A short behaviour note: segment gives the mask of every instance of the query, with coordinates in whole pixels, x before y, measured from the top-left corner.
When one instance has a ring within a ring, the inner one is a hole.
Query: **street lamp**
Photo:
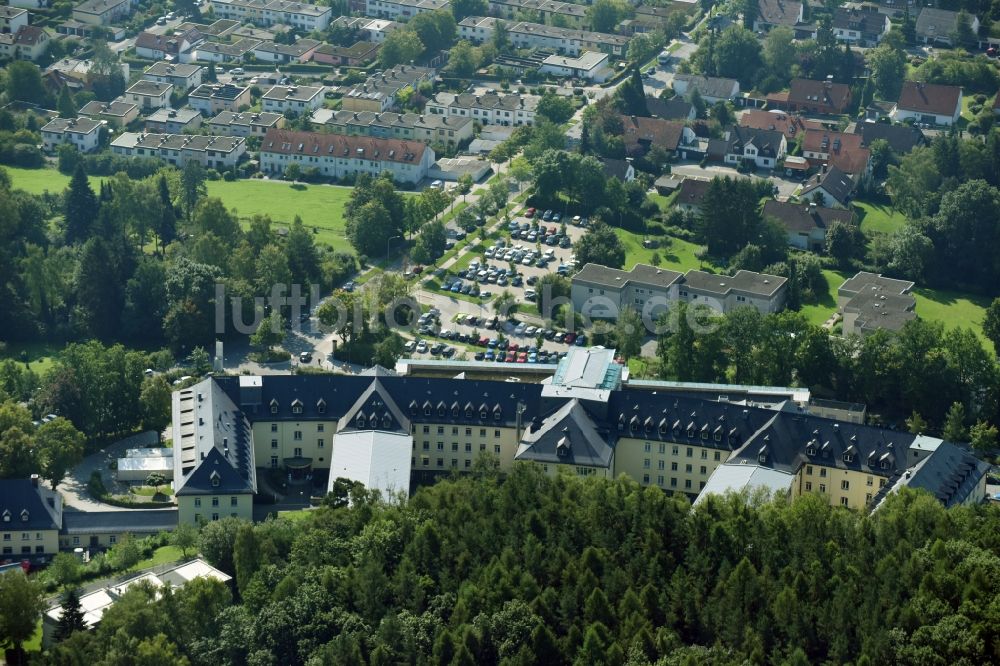
[[[386,267],[388,270],[389,258],[390,244],[392,240],[398,239],[402,239],[402,235],[397,235],[391,237],[387,239],[386,248]]]

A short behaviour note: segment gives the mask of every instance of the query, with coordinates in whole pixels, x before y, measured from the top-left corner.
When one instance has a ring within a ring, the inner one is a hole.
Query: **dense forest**
[[[489,664],[800,664],[815,663],[973,665],[999,660],[1000,512],[994,505],[946,510],[930,496],[906,490],[870,516],[830,507],[820,496],[806,496],[793,502],[716,496],[692,509],[687,500],[630,482],[544,476],[539,469],[521,466],[502,482],[482,465],[480,474],[445,480],[417,492],[407,503],[385,504],[357,488],[334,497],[303,521],[272,520],[255,526],[229,518],[203,527],[199,549],[213,564],[234,575],[234,589],[202,582],[157,599],[141,588],[129,592],[105,616],[96,632],[77,632],[50,651],[42,663],[77,664]]]

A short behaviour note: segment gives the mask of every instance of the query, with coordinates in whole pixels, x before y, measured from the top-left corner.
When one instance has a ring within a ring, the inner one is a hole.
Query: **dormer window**
[[[390,415],[387,413],[383,415],[382,424],[384,428],[388,429],[391,425],[392,421]]]
[[[320,414],[325,414],[326,412],[326,403],[324,400],[320,399],[317,403],[317,412]]]
[[[217,471],[213,471],[210,476],[211,484],[214,487],[218,487],[220,484],[220,476]]]
[[[452,407],[452,417],[456,419],[459,418],[460,414],[460,408],[458,404],[459,403],[454,403]]]
[[[279,406],[277,401],[273,399],[270,403],[270,410],[271,414],[277,414],[278,412],[278,408]]]
[[[814,446],[811,444],[809,444],[806,449],[806,454],[809,456],[813,456],[816,454],[816,450]]]
[[[659,433],[661,436],[665,436],[667,432],[667,426],[665,422],[661,422],[659,426]]]
[[[854,457],[853,455],[849,453],[845,453],[843,456],[843,461],[846,463],[850,463],[854,461]]]
[[[362,414],[359,413],[356,418],[356,427],[360,428],[364,428],[366,424],[366,417]]]
[[[496,421],[500,421],[502,417],[502,413],[499,407],[495,407],[493,414],[495,422]]]
[[[9,511],[10,510],[4,510],[2,514],[2,518],[4,522],[10,522],[11,520],[11,515]]]
[[[427,405],[424,410],[424,415],[429,417],[430,416],[431,416],[432,411],[431,406]]]
[[[686,431],[686,434],[688,438],[692,438],[696,435],[695,434],[694,428],[689,426]]]
[[[411,416],[415,416],[417,414],[418,410],[418,406],[416,402],[412,401],[409,406],[409,408]]]
[[[292,410],[293,414],[302,414],[303,410],[303,404],[300,400],[296,399],[292,404]]]
[[[442,418],[445,416],[446,412],[446,407],[444,403],[442,402],[443,403],[439,403],[437,407],[437,411],[438,417]]]
[[[23,510],[20,515],[22,522],[27,522],[29,519],[29,513],[27,510]]]
[[[472,407],[470,406],[471,407],[467,407],[465,411],[465,415],[467,419],[472,419],[474,414]]]
[[[888,469],[889,467],[889,462],[886,460],[882,460],[880,463],[880,468],[884,470]]]
[[[480,412],[480,419],[484,420],[486,419],[488,414],[486,409],[484,407]]]
[[[630,431],[634,433],[638,431],[639,425],[637,420],[633,419],[630,423]]]

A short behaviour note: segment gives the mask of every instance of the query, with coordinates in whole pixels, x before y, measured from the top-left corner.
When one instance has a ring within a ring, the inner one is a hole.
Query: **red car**
[[[512,352],[517,352],[519,349],[519,345],[516,343],[514,343],[509,345],[508,350]]]
[[[567,333],[564,337],[563,342],[566,344],[572,344],[574,341],[576,337],[576,333]]]
[[[505,361],[509,363],[511,363],[515,362],[516,356],[515,352],[511,351],[509,351],[506,356]]]
[[[536,212],[536,208],[529,208],[525,213],[525,217],[529,218],[533,218]]]
[[[485,337],[483,337],[478,340],[478,345],[484,347],[488,346],[489,340],[489,338]]]
[[[527,363],[527,353],[525,352],[520,352],[517,356],[516,362],[519,363]]]

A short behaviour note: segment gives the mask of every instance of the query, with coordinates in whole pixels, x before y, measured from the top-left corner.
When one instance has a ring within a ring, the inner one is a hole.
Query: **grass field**
[[[829,270],[824,270],[823,274],[827,284],[827,292],[821,296],[818,303],[806,305],[801,308],[801,312],[807,319],[811,323],[818,326],[822,325],[836,310],[836,297],[838,288],[851,274],[844,272]]]
[[[890,234],[900,228],[906,222],[906,218],[903,214],[893,210],[887,205],[865,202],[855,201],[853,205],[857,213],[861,229],[866,232]]]
[[[915,312],[923,319],[942,322],[946,329],[959,327],[970,328],[982,339],[986,340],[981,328],[986,309],[991,302],[989,298],[969,295],[951,291],[922,288],[914,289],[917,304]]]
[[[313,509],[298,509],[300,510],[279,511],[277,517],[287,519],[294,522],[302,521],[309,517],[313,513]]]
[[[46,190],[53,193],[59,193],[68,185],[70,178],[53,169],[26,169],[4,166],[12,181],[12,188],[21,189],[32,194],[41,194]]]
[[[131,569],[134,570],[139,570],[171,562],[182,560],[183,554],[180,548],[172,545],[168,545],[156,549],[151,557],[146,559],[142,560]]]
[[[0,355],[0,361],[6,357],[22,363],[21,354],[25,354],[31,370],[40,375],[48,371],[52,365],[61,348],[56,345],[44,343],[9,343],[4,354]]]
[[[690,269],[698,269],[706,266],[694,256],[701,249],[699,245],[676,238],[669,238],[670,246],[661,245],[659,248],[649,249],[642,247],[643,235],[620,229],[614,229],[625,247],[626,253],[625,270],[629,270],[637,263],[651,264],[652,255],[657,252],[661,259],[661,267],[681,272],[685,272]]]
[[[207,183],[208,196],[220,198],[227,208],[236,210],[243,223],[253,215],[267,215],[281,225],[289,225],[297,214],[306,226],[315,230],[317,242],[327,244],[339,250],[353,251],[345,237],[344,207],[353,188],[336,186],[299,184],[293,185],[281,181],[244,180],[235,182],[211,181]]]

